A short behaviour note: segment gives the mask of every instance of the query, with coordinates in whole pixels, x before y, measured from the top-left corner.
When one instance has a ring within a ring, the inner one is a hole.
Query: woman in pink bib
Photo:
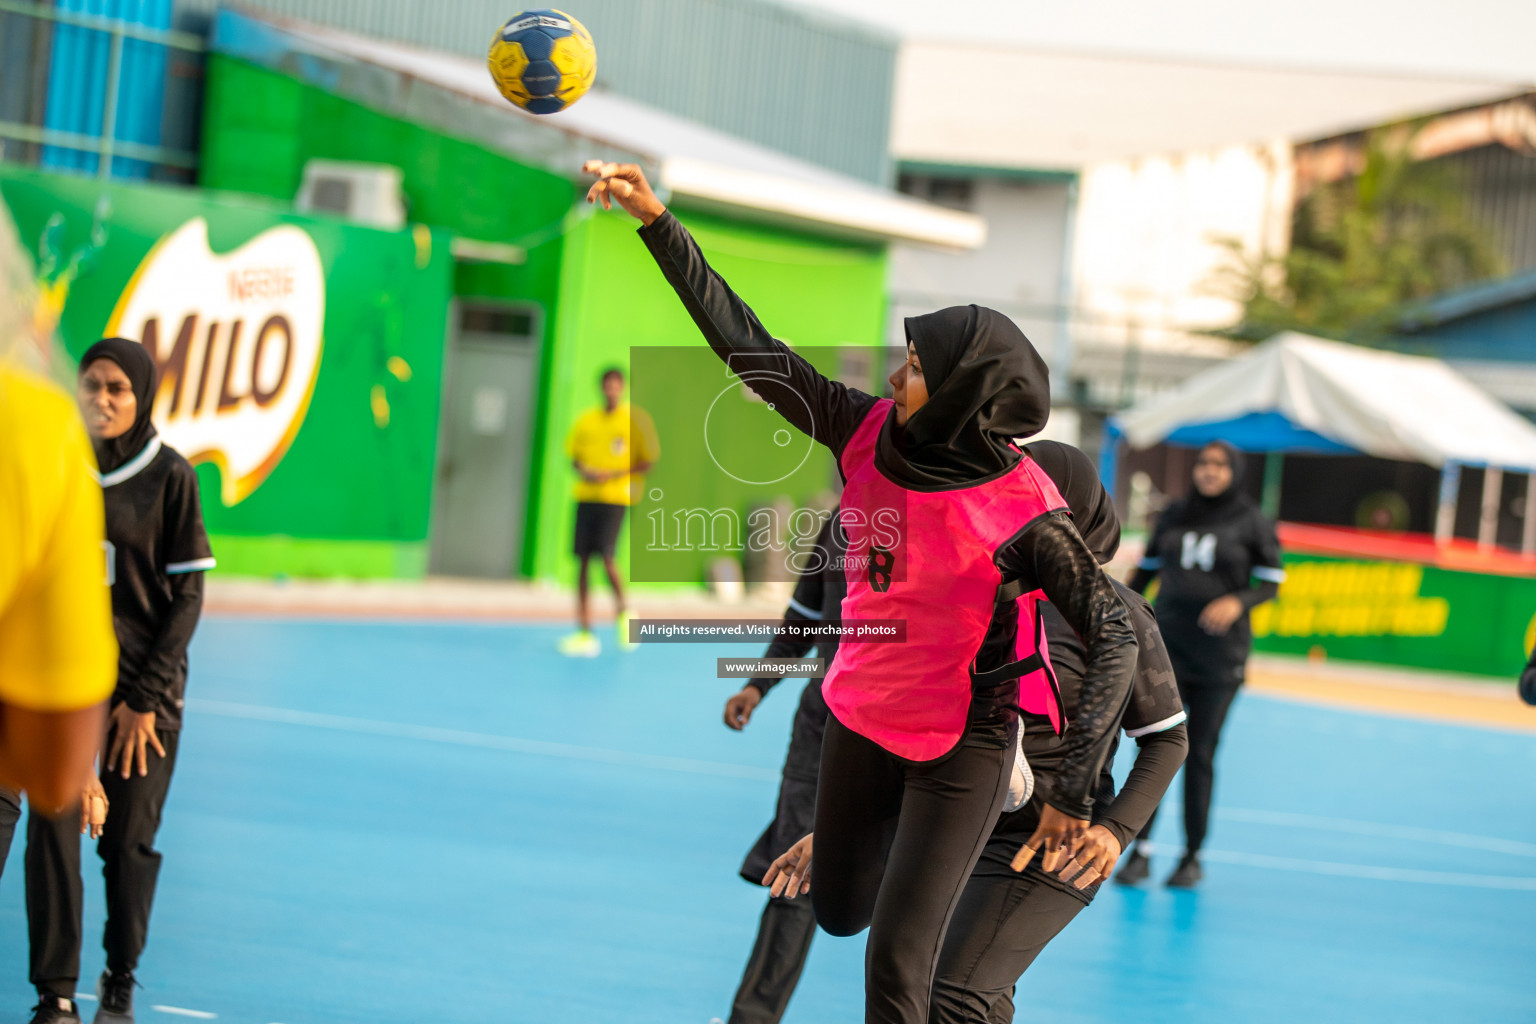
[[[617,201],[644,224],[639,234],[711,347],[792,425],[835,453],[845,483],[839,520],[849,540],[843,625],[872,620],[905,624],[904,643],[844,641],[822,688],[831,713],[824,736],[815,821],[815,885],[810,890],[818,924],[834,935],[852,935],[867,927],[866,1022],[925,1023],[937,958],[950,917],[1016,778],[1028,774],[1017,751],[1020,708],[1048,717],[1064,737],[1064,752],[1036,832],[1019,857],[1045,849],[1047,870],[1075,853],[1091,814],[1093,786],[1130,690],[1137,649],[1127,610],[1072,524],[1053,483],[1014,443],[1041,430],[1050,411],[1047,365],[1008,317],[980,306],[957,307],[906,320],[909,360],[891,377],[895,399],[878,399],[827,379],[770,334],[706,261],[690,235],[653,194],[638,166],[591,163],[589,201]],[[1062,720],[1042,643],[1037,604],[1052,601],[1085,643],[1086,673],[1074,720]],[[808,887],[807,864],[792,884]]]

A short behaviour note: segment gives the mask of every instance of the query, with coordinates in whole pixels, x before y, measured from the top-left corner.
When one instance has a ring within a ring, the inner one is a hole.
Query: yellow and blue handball
[[[563,110],[581,98],[594,83],[596,64],[595,46],[588,30],[573,17],[557,10],[542,9],[520,12],[501,27],[492,40],[488,54],[488,64],[491,75],[501,94],[515,105],[534,114],[548,114]]]

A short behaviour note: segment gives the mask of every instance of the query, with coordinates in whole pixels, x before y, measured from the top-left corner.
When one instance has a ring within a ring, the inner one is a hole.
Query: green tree
[[[1501,262],[1485,230],[1469,217],[1466,189],[1454,166],[1412,158],[1410,151],[1412,133],[1378,130],[1367,135],[1364,166],[1357,176],[1317,188],[1297,206],[1290,250],[1284,255],[1247,256],[1239,242],[1223,239],[1233,256],[1222,274],[1221,289],[1244,304],[1243,320],[1230,331],[1234,336],[1258,340],[1288,328],[1353,341],[1382,335],[1406,304],[1501,272]]]

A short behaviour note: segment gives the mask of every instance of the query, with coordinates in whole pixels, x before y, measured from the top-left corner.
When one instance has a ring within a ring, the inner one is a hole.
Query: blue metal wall
[[[112,34],[77,25],[54,25],[44,127],[93,137],[105,134],[112,52]],[[112,111],[114,123],[113,139],[153,145],[161,143],[167,60],[166,48],[156,43],[126,38],[121,43],[121,75]],[[173,0],[58,0],[58,10],[109,18],[153,29],[170,29]],[[93,172],[99,169],[100,157],[94,153],[57,146],[43,146],[41,162],[44,166]],[[113,177],[149,178],[151,164],[114,156],[111,169]]]
[[[843,173],[883,185],[891,180],[888,140],[897,38],[871,28],[759,0],[576,0],[563,8],[591,29],[598,47],[598,84],[627,96]],[[244,6],[365,34],[482,58],[495,29],[520,8],[501,0],[245,0]],[[217,9],[218,0],[178,0],[177,11],[187,29]]]

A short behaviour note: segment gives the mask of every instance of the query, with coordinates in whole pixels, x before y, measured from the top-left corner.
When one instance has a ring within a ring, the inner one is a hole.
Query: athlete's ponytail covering
[[[973,305],[949,308],[905,320],[906,334],[918,354],[929,396],[927,403],[911,415],[904,429],[897,428],[893,416],[882,430],[876,455],[882,470],[903,485],[919,489],[936,489],[976,483],[1009,469],[1021,456],[1012,439],[1032,436],[1044,428],[1051,407],[1048,365],[1018,327],[1004,313]]]
[[[99,359],[107,359],[118,365],[130,381],[137,403],[135,423],[123,434],[113,439],[97,439],[93,442],[101,474],[110,473],[139,454],[157,433],[151,418],[155,394],[156,370],[154,359],[139,342],[121,338],[108,338],[94,343],[82,356],[80,367],[82,373]]]

